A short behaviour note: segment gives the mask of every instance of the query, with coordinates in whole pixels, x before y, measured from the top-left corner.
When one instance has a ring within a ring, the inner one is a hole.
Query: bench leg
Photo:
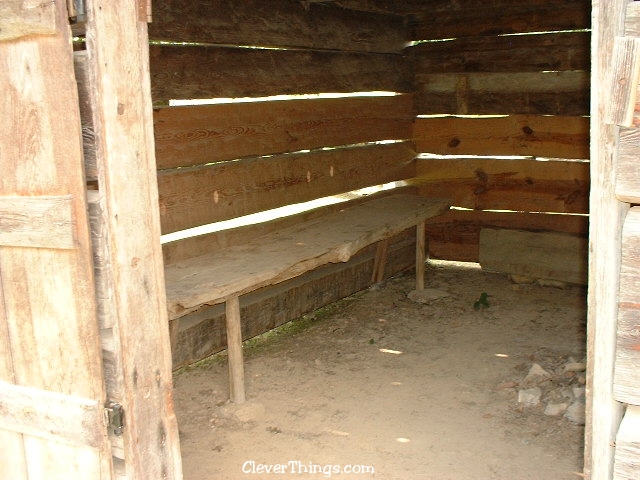
[[[235,296],[226,301],[226,325],[228,354],[230,389],[230,398],[232,402],[239,404],[245,401],[244,369],[243,360],[241,324],[239,301],[239,297]]]
[[[416,290],[423,290],[424,288],[425,265],[426,259],[426,254],[425,245],[426,241],[425,230],[425,222],[420,222],[416,228]]]
[[[171,348],[172,360],[175,355],[178,335],[179,331],[180,319],[174,319],[169,322],[170,346]]]
[[[384,278],[384,273],[386,264],[388,247],[389,243],[389,239],[385,239],[378,242],[374,262],[372,276],[372,283],[375,284],[381,282]]]

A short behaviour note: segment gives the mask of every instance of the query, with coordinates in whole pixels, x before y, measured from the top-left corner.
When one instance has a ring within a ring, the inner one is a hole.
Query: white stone
[[[586,364],[581,362],[570,362],[566,364],[565,364],[564,368],[565,372],[581,372],[586,370]]]
[[[568,420],[574,423],[581,425],[585,425],[585,407],[584,398],[576,401],[568,407],[564,415]]]
[[[549,403],[544,410],[544,414],[550,416],[558,416],[564,413],[567,409],[569,405],[568,403]]]
[[[532,388],[520,390],[518,393],[518,403],[522,404],[526,406],[535,406],[539,404],[542,393],[541,389],[537,387]]]
[[[575,399],[584,399],[585,397],[585,387],[573,387],[572,392]]]
[[[534,363],[531,367],[527,375],[523,380],[523,385],[527,386],[540,384],[553,376],[539,365],[540,364]]]

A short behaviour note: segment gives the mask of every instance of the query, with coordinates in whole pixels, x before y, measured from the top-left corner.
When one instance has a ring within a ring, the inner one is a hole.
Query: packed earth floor
[[[223,353],[175,373],[175,394],[185,480],[305,478],[464,480],[575,480],[582,478],[586,323],[586,291],[585,287],[513,283],[506,275],[482,271],[478,265],[430,261],[427,270],[425,295],[413,294],[415,280],[409,271],[244,344],[247,403],[238,406],[229,402],[227,363]]]

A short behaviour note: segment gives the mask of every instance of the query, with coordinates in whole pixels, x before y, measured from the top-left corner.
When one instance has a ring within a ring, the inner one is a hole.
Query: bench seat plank
[[[165,273],[169,318],[173,320],[196,310],[204,304],[216,304],[265,286],[281,282],[328,263],[346,262],[357,252],[368,245],[387,238],[419,224],[428,218],[442,214],[449,209],[449,202],[404,194],[378,198],[269,234],[253,239],[242,245],[238,245],[166,266]]]

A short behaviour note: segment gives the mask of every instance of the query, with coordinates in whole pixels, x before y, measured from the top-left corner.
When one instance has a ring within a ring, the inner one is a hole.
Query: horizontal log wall
[[[415,148],[412,139],[413,108],[411,67],[403,51],[408,37],[404,17],[382,12],[361,12],[330,4],[287,0],[264,2],[259,0],[186,2],[177,0],[159,0],[154,3],[154,21],[149,25],[151,79],[162,232],[167,234],[285,206],[415,177]],[[171,263],[250,238],[337,207],[330,207],[279,220],[172,241],[164,245],[165,263]],[[211,326],[221,316],[213,308],[180,320],[179,334],[174,343],[177,364],[194,361],[226,345]],[[274,327],[273,318],[282,323],[341,296],[306,300],[282,313],[275,301],[242,315],[246,336],[252,336]],[[338,283],[340,295],[346,296],[371,284],[371,274],[362,274],[370,266],[360,260],[354,264],[363,281],[354,282],[344,276],[343,268],[326,273],[325,284]],[[404,255],[386,272],[396,272],[412,265]],[[216,103],[177,106],[175,101],[218,99]],[[302,281],[298,289],[313,291],[311,279]],[[354,97],[357,92],[396,92],[383,94]],[[308,95],[304,98],[269,98],[284,95]],[[291,294],[286,290],[273,294],[288,299]],[[228,101],[243,97],[242,104]]]
[[[429,11],[412,2],[409,7],[414,45],[408,48],[414,70],[416,119],[413,131],[416,149],[421,156],[417,166],[417,182],[423,195],[436,197],[447,194],[459,209],[432,221],[427,227],[432,255],[453,260],[478,261],[480,229],[496,227],[542,231],[547,230],[586,236],[589,192],[589,120],[590,2],[583,0],[536,0],[525,2],[500,0],[489,5],[478,0],[442,1],[429,2]]]

